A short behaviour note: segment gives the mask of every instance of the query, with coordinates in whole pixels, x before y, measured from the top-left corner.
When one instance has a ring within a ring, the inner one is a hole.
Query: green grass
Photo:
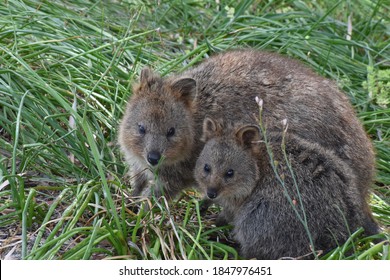
[[[182,70],[202,60],[216,51],[241,47],[251,47],[276,51],[302,60],[320,74],[335,80],[350,98],[376,148],[378,171],[371,205],[375,216],[388,231],[390,223],[390,108],[386,100],[390,100],[390,28],[390,7],[387,1],[358,0],[354,1],[219,1],[148,1],[64,1],[21,1],[9,0],[0,5],[0,213],[1,257],[9,256],[28,259],[234,259],[239,257],[229,237],[229,228],[215,228],[210,220],[199,216],[198,194],[190,192],[174,203],[167,204],[164,200],[145,201],[156,205],[152,211],[133,212],[138,202],[129,197],[125,166],[116,142],[117,128],[133,83],[143,65],[149,65],[164,74]],[[322,259],[390,259],[388,243],[371,243],[375,237],[364,237],[359,230],[346,242]],[[352,38],[347,40],[348,18],[351,14]],[[346,256],[352,247],[354,254]]]

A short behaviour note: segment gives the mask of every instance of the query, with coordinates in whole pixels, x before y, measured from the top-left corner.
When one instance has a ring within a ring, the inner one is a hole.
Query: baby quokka
[[[363,226],[370,233],[376,232],[375,225],[366,222],[371,220],[370,213],[361,207],[362,196],[354,183],[346,174],[353,171],[345,164],[330,156],[319,146],[308,143],[286,130],[286,123],[280,125],[280,130],[266,131],[252,124],[236,127],[232,124],[224,124],[206,117],[204,125],[204,139],[206,143],[196,164],[195,173],[196,180],[207,196],[222,207],[222,211],[217,220],[218,224],[227,223],[233,224],[233,236],[240,246],[241,255],[246,258],[270,259],[306,257],[313,258],[315,253],[325,252],[344,242],[358,227]]]

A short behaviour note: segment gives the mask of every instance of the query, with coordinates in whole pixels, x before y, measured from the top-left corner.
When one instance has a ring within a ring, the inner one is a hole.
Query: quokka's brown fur
[[[284,257],[314,257],[312,250],[325,252],[344,242],[358,227],[364,227],[367,234],[375,234],[378,229],[365,203],[365,198],[357,187],[355,170],[348,162],[338,156],[334,151],[289,132],[281,123],[279,129],[266,130],[266,138],[257,125],[252,124],[236,127],[231,123],[226,126],[206,117],[204,128],[204,140],[207,141],[196,164],[195,175],[200,187],[210,199],[222,206],[223,210],[217,220],[218,223],[229,223],[234,226],[233,233],[234,237],[239,244],[242,256],[246,258],[269,259],[276,259]],[[265,143],[269,144],[268,151]],[[308,225],[306,230],[304,224]]]
[[[374,155],[372,147],[353,110],[344,94],[339,91],[334,83],[316,74],[301,63],[278,54],[252,50],[236,50],[213,56],[194,68],[179,74],[164,78],[146,68],[142,70],[139,83],[135,85],[119,130],[119,142],[129,164],[132,180],[133,194],[150,196],[153,192],[156,196],[163,194],[171,198],[182,190],[195,185],[194,170],[196,161],[205,143],[201,141],[203,122],[206,116],[216,120],[222,119],[228,123],[243,124],[257,124],[255,116],[258,112],[258,107],[254,100],[257,95],[264,101],[263,121],[269,132],[279,129],[280,120],[287,118],[289,125],[289,133],[299,147],[303,164],[307,159],[321,175],[321,167],[326,171],[329,166],[322,161],[347,167],[338,169],[337,176],[343,179],[350,188],[343,189],[344,193],[352,189],[358,192],[357,200],[349,203],[367,212],[366,230],[374,227],[367,202],[369,188],[374,174]],[[323,158],[316,158],[318,154],[307,152],[320,150]],[[342,185],[333,185],[334,190],[341,191]],[[333,198],[336,192],[327,198]]]

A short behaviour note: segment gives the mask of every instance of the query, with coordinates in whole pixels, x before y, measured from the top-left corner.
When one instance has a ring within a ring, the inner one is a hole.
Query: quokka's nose
[[[218,195],[217,190],[213,189],[208,189],[207,192],[207,197],[211,199],[215,199],[217,196]]]
[[[147,160],[152,166],[153,164],[153,166],[158,164],[159,160],[161,159],[161,155],[160,153],[156,151],[151,151],[153,152],[149,152],[147,156]]]

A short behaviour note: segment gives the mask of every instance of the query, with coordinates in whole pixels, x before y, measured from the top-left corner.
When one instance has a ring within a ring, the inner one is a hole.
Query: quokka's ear
[[[159,84],[163,83],[162,82],[160,75],[154,72],[148,67],[144,67],[141,71],[140,74],[139,83],[135,85],[134,90],[135,93],[139,92],[143,92],[143,90],[151,90],[153,91],[157,89]]]
[[[141,71],[140,76],[140,83],[146,83],[153,75],[154,77],[154,74],[152,70],[148,67],[144,67]]]
[[[260,130],[258,126],[254,125],[245,125],[237,130],[236,135],[236,139],[239,144],[245,148],[251,148],[255,145],[254,141],[255,142],[260,140]]]
[[[203,122],[203,134],[201,140],[205,142],[214,137],[220,135],[222,131],[222,127],[220,123],[208,117],[206,117]]]
[[[182,78],[173,82],[171,86],[172,91],[175,93],[178,98],[179,99],[185,102],[185,104],[190,105],[191,103],[195,98],[197,91],[197,84],[195,80],[191,78]]]

